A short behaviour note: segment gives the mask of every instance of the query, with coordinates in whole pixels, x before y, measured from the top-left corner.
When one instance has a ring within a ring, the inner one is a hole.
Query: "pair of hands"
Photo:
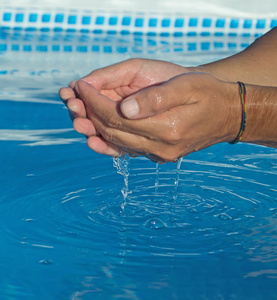
[[[60,89],[60,97],[66,103],[73,121],[74,129],[88,137],[87,143],[90,148],[99,153],[114,156],[121,156],[126,152],[134,156],[143,155],[154,161],[162,162],[176,161],[178,158],[220,142],[228,142],[234,140],[239,130],[241,121],[240,116],[241,112],[237,84],[222,81],[208,74],[191,72],[195,70],[167,62],[141,59],[132,59],[101,69],[94,71],[82,79],[71,83],[69,87]]]

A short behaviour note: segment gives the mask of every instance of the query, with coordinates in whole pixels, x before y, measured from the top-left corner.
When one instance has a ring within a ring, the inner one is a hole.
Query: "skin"
[[[79,81],[71,83],[69,88],[60,89],[60,96],[68,106],[73,122],[74,129],[88,137],[88,146],[96,152],[108,155],[119,156],[126,152],[136,155],[144,155],[153,160],[161,162],[173,161],[180,157],[220,142],[229,142],[235,139],[239,131],[241,123],[241,107],[238,86],[235,82],[239,80],[246,83],[247,97],[247,126],[241,141],[277,147],[277,72],[276,68],[277,60],[277,29],[273,29],[242,52],[226,59],[195,68],[186,68],[166,62],[135,59],[94,71]],[[135,99],[138,106],[138,113],[134,115],[128,113],[126,103]]]
[[[102,94],[108,97],[112,100],[119,103],[125,98],[147,87],[158,85],[177,75],[190,72],[190,69],[172,63],[160,61],[139,59],[133,59],[94,71],[82,79],[84,81],[92,85]],[[88,146],[96,152],[112,156],[118,156],[123,155],[124,151],[103,138],[98,135],[100,135],[91,120],[87,119],[87,113],[83,101],[76,97],[76,94],[74,88],[76,81],[70,83],[70,87],[60,89],[60,97],[68,107],[70,116],[73,121],[73,125],[76,131],[81,133],[88,137]]]
[[[87,139],[89,147],[96,149],[99,139],[106,141],[124,151],[136,155],[144,155],[155,161],[164,162],[173,161],[177,158],[210,146],[216,143],[227,141],[231,141],[235,138],[240,126],[239,122],[228,122],[235,119],[232,115],[239,114],[239,104],[235,96],[227,98],[227,94],[236,94],[237,90],[236,84],[225,83],[207,74],[199,73],[185,74],[177,76],[158,86],[147,88],[140,93],[141,97],[152,95],[161,99],[165,111],[161,114],[155,114],[149,118],[130,120],[124,117],[118,108],[118,103],[103,95],[85,81],[78,81],[75,87],[80,98],[84,101],[88,117],[100,133],[101,137],[92,136]],[[171,108],[171,101],[175,102],[175,107]],[[168,109],[166,109],[164,102],[167,102]],[[218,108],[215,115],[214,107]],[[160,110],[159,106],[155,109]],[[195,135],[196,130],[199,134]],[[227,105],[229,109],[225,110]]]

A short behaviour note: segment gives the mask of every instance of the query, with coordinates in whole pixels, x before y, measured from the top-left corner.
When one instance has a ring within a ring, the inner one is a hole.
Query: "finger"
[[[88,138],[87,143],[88,147],[92,149],[94,151],[100,154],[102,154],[115,157],[120,157],[126,154],[126,152],[132,157],[136,157],[144,154],[145,153],[141,153],[135,152],[130,149],[126,151],[106,141],[101,137],[97,137],[93,136]]]
[[[99,89],[113,89],[122,85],[122,83],[125,77],[130,80],[130,74],[131,76],[130,68],[128,68],[128,61],[126,61],[119,63],[115,64],[95,70],[80,79],[92,85],[99,91],[101,90]],[[72,89],[75,85],[77,80],[73,80],[69,85]]]
[[[184,74],[183,75],[175,77],[159,85],[146,88],[142,90],[123,100],[120,105],[120,110],[124,116],[130,119],[137,119],[150,117],[154,115],[160,114],[164,112],[169,110],[174,107],[185,104],[189,104],[193,102],[193,100],[190,96],[190,91],[192,79],[193,76],[189,76]]]
[[[125,86],[132,82],[134,77],[136,76],[139,65],[142,65],[136,60],[128,60],[118,63],[102,68],[95,70],[86,76],[81,79],[92,85],[97,89],[113,89],[121,86]]]
[[[77,81],[78,80],[73,80],[73,81],[69,83],[69,87],[72,89],[74,89],[75,84]]]
[[[76,131],[88,137],[97,135],[98,133],[95,128],[95,127],[92,122],[88,119],[84,118],[77,118],[73,120],[73,126]]]
[[[66,87],[64,87],[60,89],[59,92],[60,98],[64,101],[65,101],[71,98],[75,97],[75,94],[72,88]]]
[[[84,118],[87,116],[84,103],[83,102],[83,101],[77,98],[70,98],[67,102],[67,106],[68,108],[71,112],[74,117],[77,118],[77,117]]]
[[[88,138],[87,143],[88,147],[100,154],[102,154],[115,157],[119,157],[125,154],[121,149],[103,140],[103,138],[94,136]]]

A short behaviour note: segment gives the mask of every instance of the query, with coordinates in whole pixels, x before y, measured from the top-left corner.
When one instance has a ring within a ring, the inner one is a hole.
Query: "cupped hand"
[[[178,158],[220,142],[233,141],[239,131],[241,119],[240,117],[241,111],[237,84],[221,81],[210,75],[202,73],[189,73],[177,76],[165,82],[140,90],[131,96],[138,102],[140,119],[128,119],[122,114],[119,103],[115,101],[114,97],[110,98],[106,92],[106,95],[83,80],[77,82],[75,87],[79,97],[85,104],[87,115],[99,133],[99,136],[93,135],[88,138],[88,146],[96,152],[108,155],[119,156],[125,151],[133,155],[144,155],[155,161],[163,162],[174,161]],[[150,110],[152,117],[146,117]],[[110,96],[115,96],[114,91]]]
[[[108,97],[112,100],[118,102],[144,88],[162,83],[173,77],[183,73],[189,72],[190,68],[185,68],[179,65],[163,61],[143,59],[131,59],[107,67],[96,70],[81,79],[90,84],[96,88],[98,92]],[[70,87],[61,88],[59,92],[61,98],[67,106],[72,120],[78,118],[83,118],[77,120],[74,123],[74,128],[79,132],[87,136],[93,135],[97,133],[95,129],[94,124],[86,119],[87,115],[83,102],[79,100],[74,89],[76,80],[70,83]]]

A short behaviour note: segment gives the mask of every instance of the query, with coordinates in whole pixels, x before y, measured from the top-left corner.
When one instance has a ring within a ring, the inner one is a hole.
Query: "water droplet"
[[[39,263],[45,265],[49,265],[53,264],[53,261],[48,259],[42,259],[44,260],[40,260]]]
[[[231,220],[232,219],[228,214],[224,213],[221,214],[220,213],[217,217],[219,218],[218,219],[226,221],[224,220]]]
[[[149,219],[145,224],[145,228],[146,227],[150,229],[161,229],[165,227],[165,225],[161,220],[156,218],[151,218],[153,219]]]

